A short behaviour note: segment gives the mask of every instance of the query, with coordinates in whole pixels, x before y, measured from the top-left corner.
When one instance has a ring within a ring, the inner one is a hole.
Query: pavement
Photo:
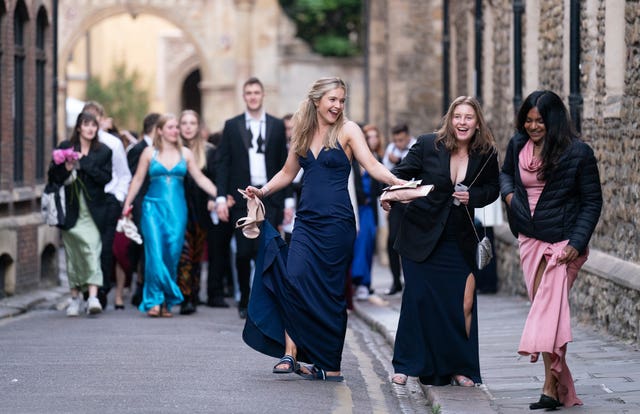
[[[537,401],[541,392],[544,375],[542,360],[532,365],[527,358],[519,356],[516,351],[529,306],[527,299],[499,294],[479,294],[478,300],[480,361],[483,384],[472,388],[445,386],[440,387],[424,386],[415,378],[410,378],[406,388],[419,388],[432,406],[432,412],[443,414],[453,413],[458,414],[512,413],[531,412],[528,407],[529,403]],[[582,325],[574,321],[572,325],[574,341],[568,345],[567,361],[573,375],[578,395],[585,405],[564,410],[577,413],[640,413],[640,349],[586,325]],[[372,287],[378,292],[365,301],[354,301],[354,309],[351,315],[357,316],[383,337],[389,346],[393,347],[401,303],[401,294],[387,296],[382,293],[392,283],[389,269],[376,263],[373,270]],[[64,308],[68,295],[67,288],[56,287],[0,299],[0,319],[15,317],[36,308]],[[394,385],[394,392],[399,396],[403,395],[405,387]]]
[[[496,294],[478,294],[478,310],[480,365],[483,384],[472,388],[448,386],[437,387],[421,385],[416,377],[408,380],[418,384],[433,407],[440,407],[438,413],[473,414],[533,412],[527,406],[539,399],[544,381],[544,368],[541,357],[538,363],[533,364],[516,353],[530,304],[526,298]],[[640,349],[609,335],[599,332],[593,327],[572,320],[573,342],[568,344],[567,363],[573,376],[578,397],[583,401],[583,405],[562,410],[578,413],[640,413]],[[389,296],[382,294],[391,284],[392,279],[389,269],[375,263],[372,276],[372,286],[378,294],[374,294],[366,301],[354,301],[354,313],[364,320],[384,337],[389,345],[393,348],[401,304],[401,294]]]

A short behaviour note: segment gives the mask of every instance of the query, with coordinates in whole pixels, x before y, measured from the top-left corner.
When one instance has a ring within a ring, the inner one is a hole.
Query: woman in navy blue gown
[[[343,381],[340,365],[347,322],[345,291],[345,277],[351,260],[356,233],[354,213],[347,188],[352,156],[377,180],[390,184],[404,183],[373,158],[358,124],[346,119],[343,113],[347,87],[340,78],[322,78],[315,82],[294,116],[294,129],[289,155],[283,168],[261,189],[249,186],[246,190],[249,196],[262,198],[288,186],[300,169],[304,169],[301,194],[290,244],[286,253],[286,246],[277,233],[266,222],[263,226],[261,248],[256,265],[254,282],[243,339],[254,349],[275,357],[283,356],[273,369],[274,373],[297,373],[306,379]],[[307,366],[298,363],[297,359],[312,364]]]

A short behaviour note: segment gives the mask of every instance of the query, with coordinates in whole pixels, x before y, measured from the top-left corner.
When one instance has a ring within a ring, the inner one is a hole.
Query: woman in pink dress
[[[554,409],[563,405],[567,407],[583,404],[576,394],[572,376],[566,363],[567,342],[572,341],[570,322],[569,291],[588,255],[588,244],[599,218],[602,205],[602,195],[597,163],[591,148],[581,140],[573,129],[566,107],[558,95],[550,91],[535,91],[526,98],[517,115],[517,133],[510,139],[500,177],[501,194],[506,203],[510,228],[519,241],[521,263],[531,306],[525,325],[518,351],[522,355],[531,355],[531,362],[536,362],[541,352],[545,368],[545,380],[540,401],[530,404],[530,409]]]

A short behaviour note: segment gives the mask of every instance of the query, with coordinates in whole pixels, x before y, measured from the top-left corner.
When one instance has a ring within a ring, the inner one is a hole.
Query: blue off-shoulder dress
[[[321,150],[316,159],[310,150],[305,157],[299,157],[299,162],[304,171],[301,194],[291,241],[288,248],[277,231],[265,221],[261,233],[261,245],[256,263],[256,268],[243,338],[248,345],[262,353],[280,358],[284,352],[284,330],[288,333],[297,346],[298,360],[312,364],[326,371],[340,371],[342,353],[347,323],[345,292],[345,277],[351,261],[356,233],[354,213],[348,192],[348,178],[352,167],[342,147]]]
[[[139,307],[139,311],[146,312],[154,306],[166,303],[168,309],[182,302],[183,296],[176,282],[178,264],[184,240],[187,218],[187,211],[184,190],[184,177],[187,171],[186,159],[182,158],[176,165],[169,169],[157,160],[157,151],[155,151],[149,166],[150,185],[142,203],[141,230],[144,242],[145,260],[145,278],[143,288],[143,299]]]

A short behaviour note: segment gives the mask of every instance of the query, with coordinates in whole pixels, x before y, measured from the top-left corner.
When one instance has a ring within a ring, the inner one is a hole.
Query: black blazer
[[[457,227],[457,241],[464,258],[472,269],[476,269],[475,252],[477,241],[472,224],[464,206],[454,206],[453,201],[454,186],[450,177],[450,154],[442,143],[435,145],[436,134],[421,135],[405,158],[391,171],[398,177],[404,179],[422,179],[424,184],[434,184],[434,189],[428,196],[412,202],[407,205],[394,246],[400,255],[416,262],[421,262],[427,259],[441,237],[450,214],[452,222]],[[497,151],[484,154],[474,152],[470,153],[466,175],[462,183],[468,187],[477,176],[475,183],[470,187],[468,210],[473,220],[474,208],[488,205],[498,197],[499,191]],[[480,172],[486,161],[486,167]]]
[[[236,189],[245,189],[251,182],[249,155],[249,149],[251,138],[251,134],[246,127],[245,113],[225,121],[222,138],[217,152],[216,183],[218,190],[218,196],[232,195],[237,203],[231,210],[231,216],[233,220],[246,215],[246,202]],[[281,119],[266,114],[265,160],[267,177],[268,181],[283,167],[287,156],[287,146],[284,123]],[[285,193],[280,191],[266,198],[265,203],[267,217],[275,227],[281,224],[283,217],[284,201]]]
[[[107,202],[107,195],[104,190],[105,185],[112,179],[112,150],[102,143],[98,143],[97,147],[79,160],[80,167],[77,171],[77,178],[74,184],[65,186],[66,219],[63,229],[70,229],[74,227],[77,221],[79,213],[79,200],[75,191],[82,191],[88,208],[93,219],[101,234],[106,230],[108,216],[106,212]],[[52,160],[48,172],[48,181],[62,185],[72,172],[66,170],[64,163],[57,165]],[[67,140],[60,143],[59,149],[71,148],[72,144]],[[74,150],[79,152],[81,148],[77,145]]]
[[[210,215],[207,209],[207,204],[210,198],[208,194],[198,186],[194,179],[187,172],[184,182],[185,195],[190,219],[194,220],[206,229],[211,221]],[[205,164],[202,170],[203,174],[208,177],[211,181],[215,183],[215,156],[217,151],[211,143],[205,143]]]
[[[132,212],[134,223],[140,228],[140,223],[142,208],[142,202],[149,186],[150,180],[148,174],[147,174],[137,194],[132,203]],[[148,145],[144,139],[142,139],[132,147],[127,153],[127,159],[129,168],[132,175],[135,175],[141,154]]]
[[[567,240],[580,254],[584,253],[600,216],[603,201],[597,164],[592,148],[576,138],[558,160],[560,168],[553,172],[546,181],[532,218],[527,194],[521,179],[518,163],[518,155],[529,138],[519,133],[510,139],[500,175],[500,188],[503,199],[512,192],[511,207],[507,209],[510,228],[516,238],[519,232],[526,236],[551,243]]]

